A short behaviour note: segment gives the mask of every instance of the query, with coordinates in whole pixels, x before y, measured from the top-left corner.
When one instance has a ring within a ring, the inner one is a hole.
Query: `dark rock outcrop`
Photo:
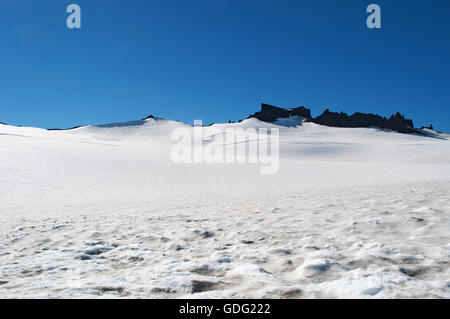
[[[434,128],[432,124],[428,125],[430,126],[423,126],[422,125],[421,130],[425,129],[434,130]]]
[[[388,129],[402,133],[412,133],[417,132],[414,128],[413,121],[406,118],[398,112],[390,117],[389,119],[373,114],[359,113],[359,112],[349,116],[345,113],[330,112],[327,108],[320,116],[308,120],[317,124],[335,127],[362,128],[371,127],[375,127]]]
[[[262,121],[272,123],[270,122],[274,122],[279,118],[287,118],[291,116],[298,116],[306,118],[311,118],[311,111],[303,106],[291,109],[286,109],[262,103],[261,106],[261,111],[249,116],[249,118],[256,118]]]
[[[420,133],[420,130],[415,129],[412,120],[406,118],[398,112],[389,118],[384,117],[374,114],[370,114],[357,112],[350,116],[342,112],[331,112],[328,108],[318,117],[312,118],[310,110],[302,106],[297,108],[290,109],[286,109],[262,103],[260,111],[250,116],[249,118],[256,118],[262,121],[271,123],[276,121],[279,118],[287,118],[291,116],[299,116],[304,117],[307,121],[322,125],[334,127],[353,128],[358,128],[377,127],[383,129],[388,129],[402,133]]]
[[[74,126],[76,127],[72,127],[67,129],[62,129],[56,128],[46,129],[49,131],[67,131],[72,130],[83,127],[85,126]]]

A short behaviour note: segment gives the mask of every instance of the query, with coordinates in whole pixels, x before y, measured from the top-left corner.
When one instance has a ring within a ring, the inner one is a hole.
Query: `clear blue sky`
[[[433,123],[438,130],[450,131],[450,0],[271,0],[56,0],[0,0],[0,122],[16,125],[68,128],[75,125],[104,123],[137,119],[153,114],[190,123],[195,119],[202,119],[207,123],[242,119],[255,112],[262,101],[284,107],[304,105],[310,107],[314,115],[318,115],[326,108],[351,113],[355,111],[378,113],[386,116],[398,110],[414,120],[417,126]],[[69,30],[66,26],[66,6],[75,2],[82,7],[82,30]],[[366,6],[375,2],[382,7],[382,30],[371,30],[366,27]]]

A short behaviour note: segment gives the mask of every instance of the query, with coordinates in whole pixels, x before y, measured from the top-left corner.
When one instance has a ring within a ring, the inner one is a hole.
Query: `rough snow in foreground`
[[[447,135],[432,138],[394,133],[375,129],[341,129],[324,127],[309,123],[293,127],[280,126],[281,160],[279,173],[271,176],[260,175],[258,165],[174,165],[170,160],[170,131],[183,124],[162,120],[151,120],[122,126],[90,127],[60,132],[0,125],[0,298],[44,297],[83,298],[114,297],[177,298],[450,298],[450,143]],[[215,128],[272,126],[255,120],[249,120],[239,124],[217,124]]]

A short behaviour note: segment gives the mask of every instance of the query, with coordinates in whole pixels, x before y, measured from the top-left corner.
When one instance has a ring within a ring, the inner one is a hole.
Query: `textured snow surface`
[[[238,124],[219,124],[205,129],[206,135],[216,129],[274,127],[280,128],[280,171],[274,175],[261,175],[258,164],[174,164],[171,160],[171,133],[174,128],[191,126],[162,119],[84,127],[68,131],[56,131],[0,125],[0,298],[169,298],[450,298],[450,143],[446,134],[427,137],[400,134],[376,129],[344,129],[324,127],[293,118],[269,124],[252,119]]]

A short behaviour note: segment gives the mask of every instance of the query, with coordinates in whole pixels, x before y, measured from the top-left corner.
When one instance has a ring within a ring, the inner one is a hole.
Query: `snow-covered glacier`
[[[236,124],[218,124],[203,128],[205,133],[232,128],[279,128],[280,162],[278,174],[262,175],[257,164],[176,164],[171,159],[172,144],[171,133],[178,128],[193,129],[190,125],[158,118],[140,121],[83,127],[65,131],[49,131],[41,129],[0,125],[0,298],[450,298],[450,135],[430,131],[428,136],[404,134],[373,128],[333,128],[291,119],[269,124],[252,118]]]

